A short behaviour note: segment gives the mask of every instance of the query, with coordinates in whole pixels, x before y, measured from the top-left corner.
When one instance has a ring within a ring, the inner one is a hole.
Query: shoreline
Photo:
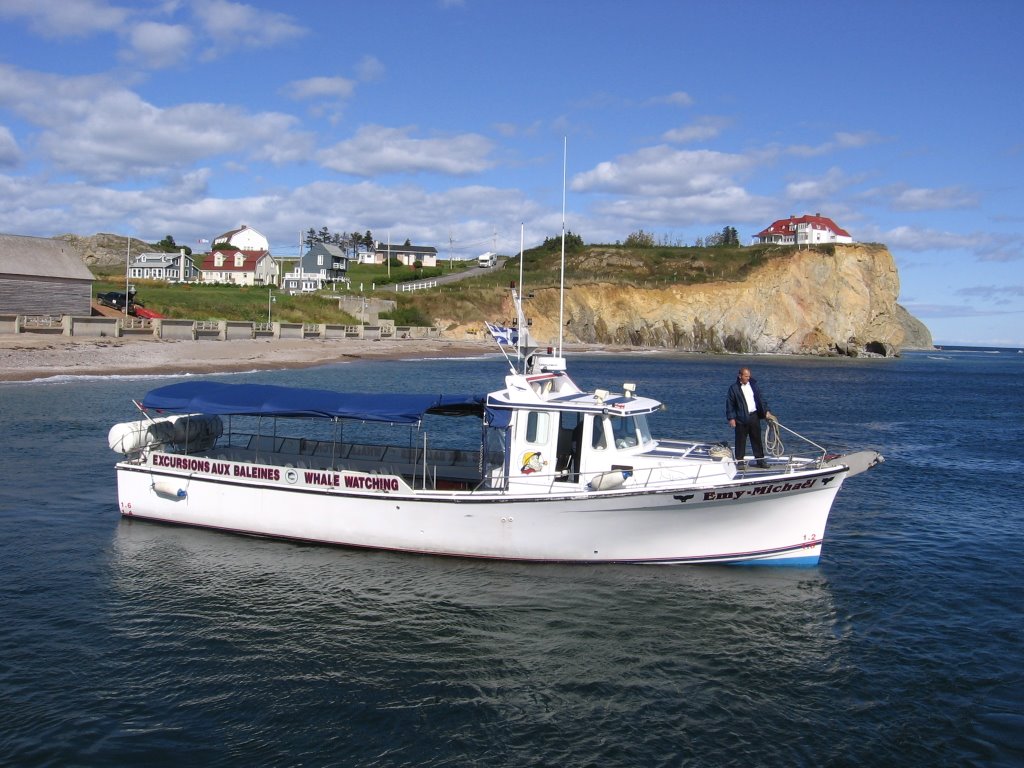
[[[393,340],[300,340],[250,339],[226,341],[212,340],[174,340],[66,337],[61,335],[3,334],[0,338],[0,383],[25,383],[66,376],[159,375],[207,374],[300,368],[365,359],[398,360],[413,358],[468,357],[498,352],[492,341],[427,339]]]
[[[146,337],[71,337],[55,334],[23,334],[0,334],[0,384],[44,381],[57,377],[75,377],[209,374],[304,368],[362,360],[398,360],[470,357],[501,353],[494,340],[408,339],[401,340],[313,339],[165,340]],[[610,354],[651,354],[689,356],[704,356],[712,353],[623,346],[573,343],[563,346],[566,353],[595,352]]]

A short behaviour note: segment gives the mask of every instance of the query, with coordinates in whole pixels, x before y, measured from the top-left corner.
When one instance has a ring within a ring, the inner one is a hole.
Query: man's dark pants
[[[735,436],[735,457],[737,461],[743,460],[746,450],[746,443],[749,435],[754,457],[758,460],[763,459],[764,455],[760,423],[760,419],[756,413],[751,413],[745,422],[740,419],[736,419]]]

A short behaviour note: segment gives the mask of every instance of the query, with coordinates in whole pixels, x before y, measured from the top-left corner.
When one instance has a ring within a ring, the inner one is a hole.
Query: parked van
[[[494,267],[497,262],[497,256],[490,252],[488,252],[478,257],[478,266],[481,268],[487,268]]]

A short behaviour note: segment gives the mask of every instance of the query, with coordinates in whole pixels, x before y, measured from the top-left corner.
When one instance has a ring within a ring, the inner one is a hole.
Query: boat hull
[[[427,554],[535,562],[680,564],[691,563],[731,563],[812,565],[818,562],[830,508],[848,470],[844,467],[753,477],[724,485],[664,489],[622,488],[606,491],[578,490],[519,496],[500,491],[412,491],[396,477],[372,476],[354,490],[331,474],[312,487],[300,475],[275,467],[245,469],[245,476],[211,476],[186,464],[180,470],[124,461],[117,466],[120,512],[128,517],[297,541]]]

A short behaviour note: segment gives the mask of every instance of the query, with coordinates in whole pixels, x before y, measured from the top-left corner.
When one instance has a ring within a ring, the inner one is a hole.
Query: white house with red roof
[[[256,251],[219,248],[212,251],[204,256],[200,269],[202,283],[232,284],[242,286],[258,286],[276,285],[279,269],[273,257],[266,251],[260,250]]]
[[[203,256],[200,267],[201,281],[205,283],[232,284],[243,286],[260,286],[277,285],[281,267],[271,255],[268,239],[256,230],[243,224],[240,228],[226,232],[214,238],[211,251]]]
[[[755,235],[754,244],[810,245],[836,243],[852,243],[853,239],[848,232],[841,228],[831,219],[815,212],[815,215],[793,216],[775,221],[768,227]]]

